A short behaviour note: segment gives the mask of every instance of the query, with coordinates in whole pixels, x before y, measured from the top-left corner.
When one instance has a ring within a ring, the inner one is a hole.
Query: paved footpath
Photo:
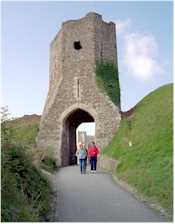
[[[70,167],[61,168],[56,175],[56,187],[58,192],[57,199],[57,203],[55,217],[54,221],[67,222],[112,222],[110,221],[119,222],[166,222],[165,218],[158,213],[147,207],[144,203],[140,202],[134,198],[131,194],[127,192],[117,185],[112,179],[111,175],[100,173],[93,174],[89,173],[85,174],[80,174],[78,166],[68,166]]]

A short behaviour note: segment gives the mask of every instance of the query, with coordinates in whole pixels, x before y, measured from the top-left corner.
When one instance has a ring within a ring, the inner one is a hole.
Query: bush
[[[2,221],[37,221],[41,220],[43,216],[48,210],[49,206],[48,202],[49,200],[49,195],[51,191],[48,181],[43,177],[39,170],[34,167],[28,157],[26,157],[24,149],[18,146],[11,145],[7,148],[2,147]]]
[[[53,172],[58,168],[56,164],[56,160],[48,156],[46,156],[41,160],[41,164],[40,167],[50,172]]]
[[[10,121],[3,121],[1,125],[2,143],[1,160],[2,158],[2,178],[1,183],[2,189],[1,193],[2,199],[2,209],[1,211],[2,221],[8,222],[37,221],[41,221],[45,220],[47,213],[49,209],[49,199],[51,192],[51,188],[47,180],[37,168],[33,164],[33,158],[30,153],[30,147],[35,144],[36,131],[36,127],[29,126],[25,133],[22,135],[23,127],[19,128],[17,133],[15,128],[10,126]],[[26,133],[30,133],[30,134],[25,136]],[[20,135],[22,136],[21,141],[20,140]]]

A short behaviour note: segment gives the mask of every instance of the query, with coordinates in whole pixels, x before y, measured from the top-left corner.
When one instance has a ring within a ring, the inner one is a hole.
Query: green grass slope
[[[23,147],[28,153],[28,154],[33,155],[35,161],[36,160],[40,160],[39,163],[40,168],[44,169],[50,172],[54,172],[57,168],[56,161],[52,157],[52,151],[51,153],[49,148],[47,154],[45,154],[45,151],[36,147],[36,139],[39,129],[39,125],[41,117],[41,116],[34,114],[32,115],[24,115],[23,117],[8,121],[8,126],[10,130],[10,136],[11,142],[19,145]]]
[[[24,115],[23,117],[8,121],[8,124],[7,124],[10,129],[11,133],[11,140],[14,142],[23,146],[29,147],[35,145],[35,141],[39,128],[39,124],[41,116],[33,114],[34,115]]]
[[[120,127],[112,142],[104,151],[105,154],[120,161],[119,165],[116,170],[116,175],[121,179],[133,186],[147,198],[159,203],[164,208],[172,215],[173,209],[173,119],[173,85],[169,84],[158,89],[147,96],[140,102],[129,116],[123,116]]]

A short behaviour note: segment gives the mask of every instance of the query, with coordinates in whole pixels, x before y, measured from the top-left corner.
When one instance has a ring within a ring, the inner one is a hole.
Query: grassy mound
[[[121,125],[111,144],[104,150],[105,154],[120,161],[120,163],[116,171],[116,175],[121,179],[133,186],[146,197],[154,201],[159,202],[161,206],[165,208],[171,215],[173,211],[173,120],[172,122],[173,114],[173,101],[173,85],[172,84],[161,87],[147,96],[136,106],[135,110],[131,111],[133,113],[125,113],[121,122]]]
[[[29,147],[35,145],[35,141],[39,128],[40,116],[38,115],[24,115],[23,117],[8,121],[7,123],[7,127],[9,128],[11,132],[11,137],[10,135],[11,141],[12,141],[16,144],[20,144],[20,145]]]
[[[10,141],[12,144],[19,145],[26,151],[29,156],[33,156],[32,160],[35,162],[36,160],[37,165],[41,168],[47,170],[45,171],[54,172],[57,168],[56,161],[52,157],[52,149],[48,149],[47,153],[45,150],[39,149],[36,146],[36,138],[38,133],[40,120],[41,116],[33,114],[34,115],[24,115],[23,117],[8,121],[7,124],[8,129],[10,136]]]

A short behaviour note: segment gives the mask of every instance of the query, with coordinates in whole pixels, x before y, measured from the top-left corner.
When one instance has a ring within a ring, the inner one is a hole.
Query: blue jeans
[[[95,156],[90,158],[91,170],[96,170],[97,161],[97,157]]]
[[[84,172],[85,174],[86,168],[86,159],[79,159],[80,165],[80,172],[83,173]]]

